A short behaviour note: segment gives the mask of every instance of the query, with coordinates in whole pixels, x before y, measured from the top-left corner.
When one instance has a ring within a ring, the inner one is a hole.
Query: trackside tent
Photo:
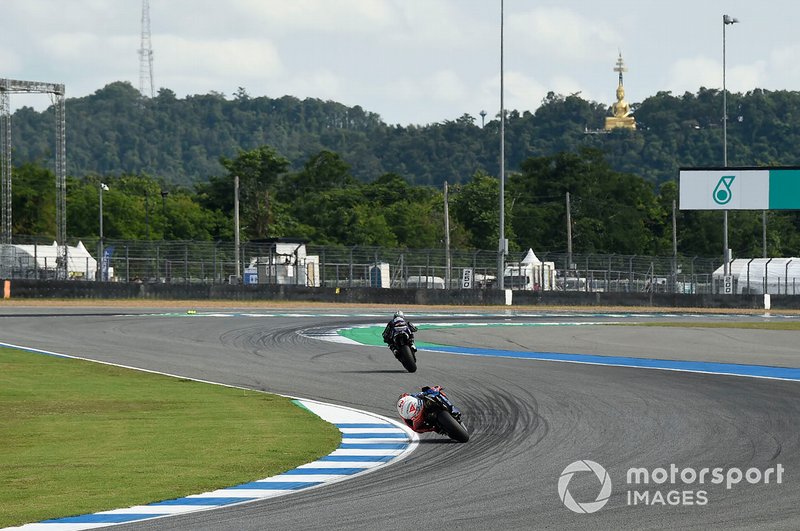
[[[542,263],[540,259],[536,256],[531,247],[529,249],[525,256],[521,261],[520,264],[525,265],[529,264],[534,265],[538,265]]]
[[[6,244],[0,245],[0,268],[5,271],[14,271],[18,274],[22,273],[24,276],[35,277],[37,269],[40,273],[51,273],[56,271],[58,262],[59,251],[57,243],[53,241],[53,245],[18,245]],[[80,278],[93,279],[97,268],[97,262],[80,241],[76,246],[68,246],[67,250],[68,260],[68,274],[70,278]]]
[[[735,293],[742,294],[795,294],[800,295],[800,258],[794,257],[787,258],[759,258],[749,259],[745,258],[732,260],[729,266],[729,274],[733,277]],[[724,268],[721,266],[712,273],[715,280],[722,281]]]

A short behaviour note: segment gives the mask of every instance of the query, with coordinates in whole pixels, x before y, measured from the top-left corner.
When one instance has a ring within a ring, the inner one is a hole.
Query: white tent
[[[735,279],[735,293],[774,294],[800,294],[800,258],[794,257],[786,258],[757,258],[749,259],[745,258],[732,260],[729,265],[729,274]],[[724,275],[724,267],[720,266],[713,274],[714,279],[722,279]]]
[[[56,271],[59,255],[59,247],[55,241],[51,245],[25,244],[14,245],[6,244],[0,246],[0,263],[4,269],[23,271]],[[97,267],[97,261],[90,254],[81,241],[75,246],[67,246],[68,266],[68,275],[72,278],[94,278]]]
[[[530,264],[537,265],[542,263],[534,253],[530,247],[525,256],[519,264]]]

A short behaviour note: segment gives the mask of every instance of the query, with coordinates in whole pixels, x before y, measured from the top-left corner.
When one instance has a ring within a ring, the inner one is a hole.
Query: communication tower
[[[141,31],[141,39],[140,48],[138,52],[140,59],[139,91],[142,96],[153,98],[155,95],[153,77],[153,52],[151,42],[150,17],[149,14],[149,0],[142,0]]]

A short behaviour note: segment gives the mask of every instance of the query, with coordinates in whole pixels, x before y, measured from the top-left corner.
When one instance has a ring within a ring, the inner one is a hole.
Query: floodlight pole
[[[723,108],[723,167],[727,168],[727,122],[728,118],[727,113],[726,67],[726,25],[738,23],[738,19],[723,14]],[[725,277],[729,274],[729,263],[730,259],[729,255],[728,230],[728,209],[724,210],[723,225],[723,262],[724,260],[723,271]]]
[[[105,280],[104,269],[104,262],[103,258],[104,252],[104,238],[103,215],[103,191],[108,190],[108,186],[104,183],[100,182],[99,185],[99,230],[98,253],[98,276],[97,280],[101,281]]]
[[[504,2],[501,0],[500,65],[500,177],[499,210],[499,239],[497,265],[497,286],[499,290],[504,290],[504,261],[506,250],[504,223],[505,225],[504,206],[505,172],[504,133],[505,122],[504,103],[504,68],[503,64],[504,58]]]

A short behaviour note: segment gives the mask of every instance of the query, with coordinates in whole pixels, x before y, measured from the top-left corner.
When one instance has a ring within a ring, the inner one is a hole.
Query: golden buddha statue
[[[623,73],[626,69],[620,52],[617,62],[617,66],[613,70],[619,73],[619,82],[616,91],[616,96],[617,100],[611,107],[613,116],[605,118],[605,130],[609,130],[620,127],[631,129],[636,129],[635,119],[631,114],[630,106],[624,99],[625,94],[623,83]]]

